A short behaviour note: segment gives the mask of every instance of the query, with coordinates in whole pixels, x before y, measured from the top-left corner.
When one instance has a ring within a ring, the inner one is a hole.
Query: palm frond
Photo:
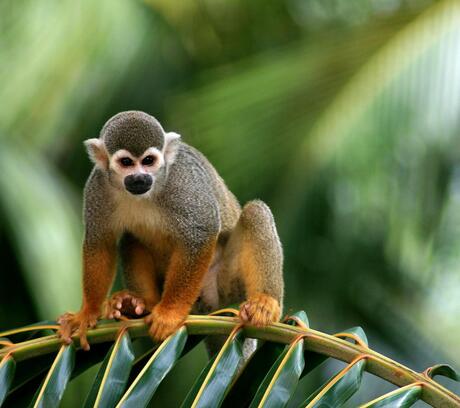
[[[366,371],[394,384],[399,388],[367,403],[362,407],[408,407],[420,399],[435,407],[460,407],[460,398],[431,378],[440,375],[459,381],[459,376],[451,366],[437,365],[418,373],[368,348],[366,335],[361,328],[352,328],[331,336],[308,327],[308,318],[304,312],[299,312],[285,319],[286,323],[276,323],[266,327],[242,326],[236,316],[189,316],[184,326],[162,343],[154,346],[147,342],[138,347],[132,346],[147,337],[147,329],[142,319],[125,322],[101,322],[87,334],[92,350],[80,356],[96,355],[93,364],[101,360],[99,346],[113,343],[98,371],[85,403],[85,407],[147,407],[160,384],[180,358],[206,336],[225,335],[227,339],[220,351],[210,360],[184,400],[183,407],[226,406],[239,400],[238,406],[263,407],[283,407],[291,404],[300,378],[327,357],[348,363],[345,367],[304,400],[300,407],[341,406],[361,389],[361,380]],[[90,364],[79,357],[77,337],[73,346],[62,345],[55,334],[40,336],[37,328],[56,328],[56,326],[40,324],[0,333],[0,337],[10,336],[11,340],[3,340],[0,356],[0,400],[7,404],[14,393],[13,384],[15,365],[25,367],[32,366],[35,360],[57,354],[45,368],[44,376],[34,395],[30,389],[28,396],[35,406],[58,405],[70,379],[75,377],[72,372],[83,373],[82,366],[88,368]],[[248,338],[260,340],[259,348],[244,362],[243,341]],[[256,392],[242,386],[240,380],[246,378],[248,373],[257,373],[251,379],[257,387]],[[31,339],[18,342],[12,340],[25,332],[33,333]],[[135,376],[129,376],[136,363],[144,365]],[[31,378],[36,376],[33,368],[30,372]],[[269,363],[264,366],[260,364],[265,361]]]

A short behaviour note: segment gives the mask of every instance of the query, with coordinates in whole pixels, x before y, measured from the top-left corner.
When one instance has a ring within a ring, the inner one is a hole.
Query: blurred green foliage
[[[316,328],[331,331],[358,324],[370,330],[370,344],[420,370],[442,359],[460,366],[460,164],[460,5],[459,1],[399,0],[327,0],[227,1],[223,0],[61,1],[6,0],[0,3],[0,101],[0,253],[2,257],[0,295],[0,328],[14,327],[80,307],[81,190],[90,169],[81,141],[97,135],[107,118],[122,110],[139,109],[155,115],[167,129],[182,133],[184,140],[204,151],[242,202],[259,196],[270,204],[274,212],[286,253],[286,308],[306,308]],[[181,371],[186,389],[197,368]],[[159,394],[170,398],[167,382]],[[190,367],[204,356],[191,357]]]

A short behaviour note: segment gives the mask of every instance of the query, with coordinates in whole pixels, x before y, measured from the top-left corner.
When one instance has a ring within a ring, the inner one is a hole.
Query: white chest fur
[[[115,229],[118,233],[131,232],[140,237],[147,237],[152,235],[161,228],[163,217],[159,210],[148,197],[144,196],[140,197],[134,196],[126,192],[119,192],[114,197],[115,208],[110,221]]]

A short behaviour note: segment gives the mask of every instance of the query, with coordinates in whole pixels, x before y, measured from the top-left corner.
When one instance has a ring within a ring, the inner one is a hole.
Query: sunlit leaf
[[[118,402],[124,391],[134,359],[131,342],[128,332],[124,331],[118,336],[117,340],[107,355],[97,375],[92,388],[85,402],[85,407],[100,407],[113,406]]]
[[[386,394],[368,403],[361,405],[360,408],[405,408],[410,407],[419,400],[423,388],[419,385],[410,385],[401,388]]]
[[[34,404],[34,408],[53,406],[58,406],[60,402],[74,367],[75,353],[75,349],[73,345],[63,345],[60,349],[53,364],[50,369],[40,390],[37,398]]]
[[[301,338],[289,347],[281,354],[264,379],[257,392],[250,406],[251,408],[260,407],[282,407],[286,405],[291,395],[295,389],[305,364],[303,353],[303,348],[304,342]]]
[[[360,387],[363,372],[365,365],[365,359],[361,359],[349,365],[333,378],[317,390],[298,407],[318,408],[324,406],[338,407],[345,403]]]
[[[451,366],[444,364],[440,364],[429,368],[427,371],[427,375],[432,378],[433,378],[438,375],[440,375],[451,379],[456,381],[460,381],[460,376]]]
[[[309,327],[309,320],[307,314],[302,310],[303,311],[298,311],[294,313],[289,315],[289,318],[285,321],[287,325],[288,324],[296,325],[299,322],[307,327]]]
[[[240,327],[236,331],[232,332],[214,359],[198,389],[191,403],[191,407],[206,407],[211,405],[216,406],[220,405],[236,374],[239,366],[243,359],[243,346],[244,336]]]
[[[160,383],[172,368],[181,355],[187,340],[187,329],[183,327],[167,339],[158,347],[142,370],[121,399],[117,407],[146,407]]]
[[[366,335],[364,331],[361,327],[355,327],[348,329],[336,334],[336,336],[341,338],[354,340],[357,343],[361,343],[366,346],[368,345],[368,340]]]

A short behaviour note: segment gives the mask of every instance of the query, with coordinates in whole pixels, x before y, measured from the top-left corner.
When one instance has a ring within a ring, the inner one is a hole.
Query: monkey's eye
[[[152,165],[154,163],[155,159],[155,157],[151,155],[148,156],[147,156],[142,160],[142,164],[148,166]]]
[[[127,157],[124,157],[119,160],[122,166],[124,167],[128,167],[133,165],[134,164],[133,160]]]

